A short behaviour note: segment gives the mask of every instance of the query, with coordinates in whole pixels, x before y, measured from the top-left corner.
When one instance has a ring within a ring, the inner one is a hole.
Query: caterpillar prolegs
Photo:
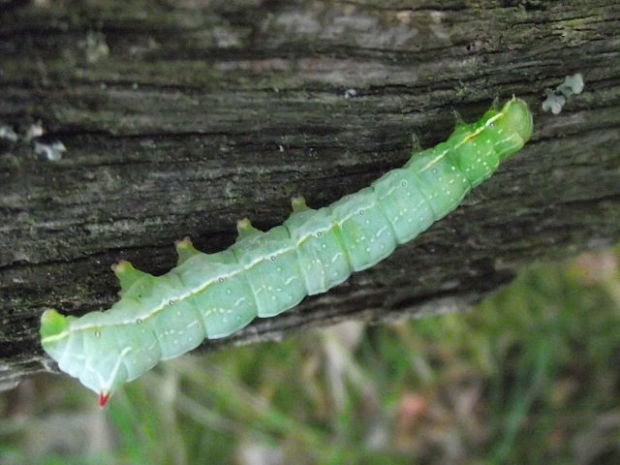
[[[178,265],[162,276],[153,276],[136,269],[126,261],[112,267],[121,285],[121,299],[108,310],[91,312],[79,318],[62,315],[52,308],[42,314],[40,332],[43,349],[57,362],[60,369],[75,377],[99,395],[99,405],[104,406],[110,395],[124,383],[137,378],[162,360],[176,357],[198,346],[206,338],[221,338],[238,331],[256,317],[272,317],[298,304],[305,296],[324,292],[347,279],[350,274],[372,266],[389,255],[398,245],[411,240],[456,207],[470,190],[492,175],[502,160],[522,148],[532,134],[532,116],[525,101],[513,97],[500,108],[493,106],[474,124],[459,123],[448,139],[433,148],[414,153],[404,167],[390,171],[359,192],[346,196],[330,205],[319,209],[308,208],[302,198],[292,200],[293,212],[284,223],[265,232],[253,228],[248,220],[238,221],[238,240],[226,250],[212,254],[200,253],[187,239],[177,243]]]

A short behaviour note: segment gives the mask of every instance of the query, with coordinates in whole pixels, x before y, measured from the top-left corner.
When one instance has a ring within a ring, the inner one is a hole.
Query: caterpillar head
[[[479,121],[471,124],[459,123],[447,143],[452,146],[454,161],[466,176],[472,186],[476,186],[493,174],[500,162],[523,147],[523,146],[531,136],[533,123],[531,114],[525,101],[513,97],[500,108],[495,104],[485,113]]]
[[[492,138],[495,151],[499,157],[500,161],[508,157],[521,149],[530,138],[533,130],[533,122],[532,115],[526,102],[520,99],[513,97],[511,100],[507,101],[500,110],[492,109],[487,112],[481,119],[480,124],[485,126],[484,131]]]

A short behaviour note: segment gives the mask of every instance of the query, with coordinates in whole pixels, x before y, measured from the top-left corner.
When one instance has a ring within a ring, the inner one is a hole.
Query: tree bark
[[[111,306],[119,289],[109,266],[122,258],[157,275],[175,265],[173,241],[189,235],[200,250],[213,253],[234,242],[236,219],[247,216],[264,230],[280,223],[289,215],[289,198],[303,193],[309,205],[318,208],[358,189],[409,159],[412,133],[416,144],[427,148],[448,137],[458,110],[466,120],[477,119],[496,97],[521,96],[534,110],[535,134],[525,149],[503,164],[496,175],[469,195],[459,209],[384,261],[325,294],[311,298],[277,318],[259,320],[219,345],[279,337],[289,331],[356,317],[375,321],[465,308],[512,278],[516,268],[539,258],[566,256],[588,247],[613,243],[620,235],[620,2],[607,0],[538,1],[386,0],[330,1],[221,0],[147,1],[0,1],[0,287],[2,324],[0,330],[0,382],[9,387],[26,373],[53,369],[38,343],[39,314],[49,305],[75,315]],[[546,92],[577,71],[585,75],[585,92],[570,99],[558,117],[540,110]]]

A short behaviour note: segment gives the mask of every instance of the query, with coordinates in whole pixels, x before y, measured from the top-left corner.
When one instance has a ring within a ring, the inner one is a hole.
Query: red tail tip
[[[106,404],[110,396],[109,392],[103,391],[99,393],[98,403],[99,407],[103,408]]]

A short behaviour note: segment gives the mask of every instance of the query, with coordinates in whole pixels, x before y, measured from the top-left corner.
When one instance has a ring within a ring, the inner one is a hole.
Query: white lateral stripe
[[[158,313],[173,302],[179,300],[184,300],[197,294],[221,279],[232,277],[249,270],[258,264],[264,261],[298,249],[301,244],[311,237],[330,230],[336,225],[340,226],[349,219],[362,211],[377,205],[377,202],[373,202],[366,207],[360,208],[343,218],[334,222],[329,227],[316,230],[305,235],[298,240],[294,246],[284,248],[277,252],[272,253],[267,256],[258,258],[252,262],[229,273],[217,276],[190,290],[184,294],[178,295],[163,301],[149,312],[145,315],[141,315],[140,319],[145,320]],[[62,332],[42,339],[42,343],[48,343],[63,339],[73,332],[104,328],[108,326],[114,326],[136,324],[136,319],[122,321],[108,325],[95,325],[91,324],[70,328]],[[462,146],[468,141],[474,138],[495,121],[504,115],[503,111],[488,119],[485,124],[472,133],[467,135],[461,142],[455,145],[455,148]],[[442,160],[450,149],[446,149],[436,157],[423,167],[421,171],[424,171]],[[390,192],[377,199],[380,201],[392,192]]]

